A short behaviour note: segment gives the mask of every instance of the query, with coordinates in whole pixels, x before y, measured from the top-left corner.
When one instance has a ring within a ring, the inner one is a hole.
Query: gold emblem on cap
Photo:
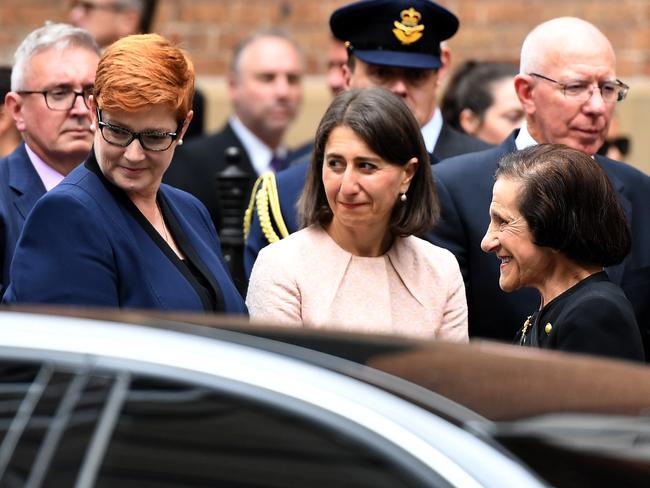
[[[550,322],[545,325],[545,329],[544,329],[546,334],[549,335],[551,332],[553,328],[552,324]]]
[[[418,41],[422,37],[425,26],[419,23],[422,17],[420,13],[412,7],[400,12],[401,21],[394,21],[395,30],[392,31],[398,40],[406,46]]]

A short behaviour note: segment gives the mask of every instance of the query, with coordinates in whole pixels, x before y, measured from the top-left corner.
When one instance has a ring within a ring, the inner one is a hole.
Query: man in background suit
[[[26,217],[39,197],[58,184],[65,176],[88,156],[92,146],[93,134],[90,128],[88,98],[92,93],[99,56],[99,49],[92,37],[84,30],[65,24],[50,23],[30,33],[17,48],[11,79],[11,91],[5,97],[5,109],[11,114],[24,141],[10,154],[0,160],[0,267],[0,293],[8,284],[9,268],[16,244]]]
[[[503,249],[494,255],[481,252],[480,244],[490,221],[488,216],[497,161],[503,154],[540,143],[560,143],[593,156],[605,140],[616,103],[625,97],[628,88],[616,78],[614,51],[609,41],[596,27],[580,19],[564,17],[545,22],[531,31],[522,46],[519,74],[515,78],[515,89],[525,111],[525,123],[497,148],[445,160],[433,167],[441,203],[442,215],[430,238],[434,243],[452,251],[458,259],[465,280],[469,311],[469,335],[511,341],[529,315],[540,307],[538,293],[530,289],[504,293],[498,286],[500,273],[522,273],[515,259],[511,259]],[[608,174],[628,217],[632,232],[632,251],[622,264],[606,269],[610,279],[621,286],[632,303],[645,343],[648,358],[648,328],[650,321],[650,214],[650,177],[628,165],[600,156],[594,157]]]
[[[348,62],[344,67],[345,88],[383,87],[402,97],[419,122],[427,149],[432,155],[432,163],[451,156],[484,149],[490,145],[459,132],[445,124],[437,104],[437,88],[449,67],[450,51],[440,44],[455,34],[459,25],[457,17],[446,9],[428,0],[373,0],[352,3],[335,11],[330,18],[330,26],[334,37],[346,43],[349,57]],[[285,235],[279,229],[284,223],[289,233],[298,230],[295,205],[303,187],[309,161],[305,160],[280,173],[277,178],[277,193],[281,210],[281,218],[264,224],[262,229],[257,212],[253,217],[246,243],[244,256],[245,272],[249,275],[258,252],[271,241]],[[274,235],[268,236],[270,229]]]
[[[250,176],[247,188],[249,193],[258,175],[281,165],[289,155],[289,150],[284,143],[284,137],[290,125],[294,120],[301,105],[303,93],[302,85],[303,61],[297,45],[280,30],[269,30],[256,33],[242,41],[234,52],[227,78],[229,98],[234,112],[220,132],[193,141],[178,150],[164,180],[167,183],[192,193],[206,205],[219,232],[222,226],[221,213],[216,186],[216,177],[226,166],[226,149],[233,147],[238,149],[240,161],[238,166]]]

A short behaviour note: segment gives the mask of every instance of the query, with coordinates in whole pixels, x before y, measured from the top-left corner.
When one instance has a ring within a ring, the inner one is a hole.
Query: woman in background
[[[519,72],[514,64],[491,62],[467,61],[456,70],[447,84],[441,103],[441,110],[444,120],[453,127],[491,144],[499,144],[515,129],[522,124],[524,113],[514,88],[513,78]]]
[[[317,131],[314,151],[303,194],[298,205],[304,229],[262,250],[253,268],[248,290],[247,303],[253,319],[309,327],[395,334],[463,342],[468,340],[466,301],[463,282],[456,259],[451,253],[416,237],[433,227],[439,211],[428,155],[417,123],[411,112],[400,98],[383,89],[371,88],[342,93],[334,100],[321,121]]]
[[[525,287],[537,288],[541,299],[539,309],[526,319],[515,341],[526,346],[577,352],[643,361],[644,352],[640,333],[632,306],[619,286],[610,282],[603,268],[621,263],[630,250],[631,239],[626,217],[606,173],[595,160],[583,153],[560,145],[538,145],[504,156],[499,162],[496,174],[490,211],[490,224],[481,245],[484,252],[493,252],[501,262],[499,284],[502,290],[509,292]]]
[[[245,313],[246,309],[226,270],[215,229],[205,208],[195,197],[161,183],[162,176],[169,166],[176,146],[180,144],[193,115],[191,108],[194,85],[194,68],[186,54],[158,34],[127,36],[109,46],[100,60],[95,81],[94,94],[89,100],[95,133],[93,150],[86,162],[71,172],[63,182],[39,200],[26,221],[11,264],[10,283],[3,300],[10,303],[57,303],[98,306]]]

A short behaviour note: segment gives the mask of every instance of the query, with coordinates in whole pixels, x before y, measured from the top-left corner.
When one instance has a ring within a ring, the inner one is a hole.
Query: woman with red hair
[[[13,303],[58,303],[114,307],[147,308],[245,313],[245,306],[231,280],[221,254],[218,237],[205,207],[195,197],[161,183],[163,175],[169,166],[176,146],[180,145],[193,115],[191,108],[194,89],[194,67],[186,54],[158,34],[127,36],[109,46],[99,62],[93,95],[89,100],[95,132],[93,150],[87,160],[37,203],[25,224],[12,264],[9,287],[3,301]]]

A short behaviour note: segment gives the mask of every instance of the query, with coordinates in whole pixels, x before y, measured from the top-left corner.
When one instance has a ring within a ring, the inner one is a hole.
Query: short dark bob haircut
[[[631,234],[625,213],[619,203],[617,196],[606,173],[594,159],[583,153],[562,145],[542,144],[506,155],[499,161],[495,178],[507,178],[522,181],[522,186],[518,201],[519,211],[528,223],[536,245],[555,249],[574,261],[584,265],[611,266],[621,263],[631,250]]]
[[[393,236],[421,235],[430,230],[437,220],[440,212],[428,154],[417,121],[405,103],[397,96],[382,88],[366,88],[347,91],[338,95],[328,108],[317,129],[314,149],[303,192],[298,203],[300,222],[303,227],[317,223],[324,225],[331,222],[333,215],[327,201],[322,176],[326,144],[332,131],[338,127],[347,127],[360,137],[371,150],[388,163],[404,167],[414,156],[419,161],[407,193],[407,201],[403,203],[397,199],[389,223],[389,230]]]

